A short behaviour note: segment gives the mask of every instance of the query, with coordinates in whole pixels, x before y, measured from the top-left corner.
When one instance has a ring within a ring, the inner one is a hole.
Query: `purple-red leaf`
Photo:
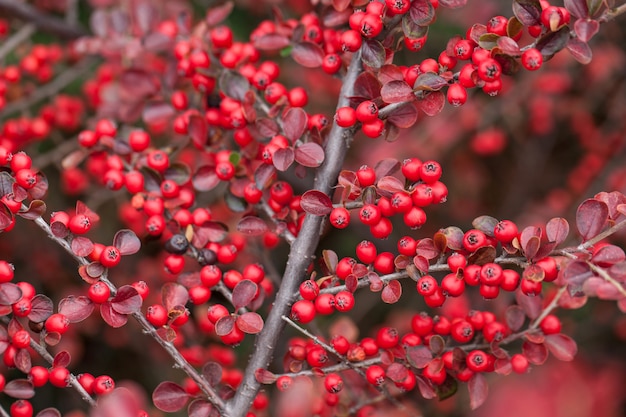
[[[506,309],[505,316],[506,322],[508,327],[514,332],[518,330],[523,326],[526,316],[523,309],[518,305],[511,305]]]
[[[442,6],[450,8],[459,8],[464,6],[467,4],[467,0],[439,0],[439,4]]]
[[[170,282],[163,285],[161,292],[161,296],[163,304],[168,311],[172,309],[177,306],[183,306],[188,302],[189,298],[188,290],[180,284]]]
[[[432,72],[426,72],[428,73],[421,74],[416,80],[413,87],[417,90],[428,91],[437,91],[449,84],[444,78]]]
[[[390,304],[396,303],[400,298],[402,294],[402,288],[400,282],[396,280],[391,280],[383,289],[381,294],[381,298],[383,302]]]
[[[475,373],[470,379],[468,383],[468,388],[470,400],[470,406],[472,410],[474,410],[484,403],[488,395],[488,384],[485,376],[481,373]]]
[[[501,36],[496,40],[497,46],[504,54],[516,57],[521,54],[520,48],[517,42],[511,38],[507,36]]]
[[[561,244],[567,237],[569,233],[569,223],[563,218],[552,218],[546,225],[546,234],[548,241],[553,242],[557,245]]]
[[[592,59],[592,51],[588,44],[584,42],[577,38],[572,38],[568,41],[567,48],[568,50],[575,59],[580,63],[584,65],[589,64]]]
[[[417,25],[422,26],[426,26],[431,23],[435,15],[435,11],[434,8],[429,0],[414,0],[411,4],[409,11],[409,16],[412,21]]]
[[[262,317],[258,314],[254,312],[247,312],[237,317],[236,322],[237,327],[243,332],[249,334],[256,334],[260,332],[263,328],[264,324]]]
[[[53,304],[52,300],[48,297],[42,294],[36,294],[31,301],[31,310],[27,317],[31,321],[35,323],[40,323],[45,321],[49,317],[53,314]]]
[[[580,234],[585,241],[594,237],[600,233],[607,223],[609,213],[607,205],[603,202],[593,199],[587,199],[578,207],[576,215],[576,224]]]
[[[275,33],[271,33],[258,37],[254,39],[254,45],[256,49],[263,50],[277,50],[282,49],[286,47],[290,44],[290,40],[286,36],[279,34]]]
[[[441,112],[444,106],[445,102],[445,97],[443,93],[439,91],[435,91],[426,95],[421,99],[417,101],[420,110],[422,110],[426,115],[430,116],[434,116]]]
[[[52,367],[56,367],[58,366],[62,367],[68,367],[71,361],[71,355],[66,351],[62,351],[58,353],[54,356]]]
[[[381,96],[382,100],[386,103],[395,103],[416,100],[412,89],[405,81],[393,80],[383,85],[381,92]]]
[[[299,64],[308,68],[316,68],[322,65],[324,57],[324,52],[320,46],[311,42],[306,41],[294,44],[291,51],[292,58]]]
[[[624,252],[624,250],[617,246],[613,245],[608,245],[602,247],[595,252],[594,253],[591,261],[603,267],[607,267],[621,262],[626,260],[626,255]]]
[[[265,221],[257,217],[253,216],[246,216],[240,220],[237,226],[237,230],[242,233],[249,236],[259,236],[264,234],[268,229],[268,227]]]
[[[354,93],[355,97],[359,97],[365,99],[371,99],[380,96],[380,92],[381,84],[377,78],[371,72],[367,71],[360,74],[357,78],[355,82],[354,89]]]
[[[244,279],[237,284],[234,288],[232,294],[232,301],[235,309],[238,309],[247,306],[253,299],[257,293],[258,287],[252,280]]]
[[[199,115],[194,114],[189,117],[188,128],[188,133],[196,147],[201,148],[206,144],[208,137],[208,124],[205,118]]]
[[[93,302],[87,296],[75,296],[71,295],[59,301],[58,312],[64,315],[72,323],[80,322],[90,316],[94,308]]]
[[[61,417],[61,413],[55,408],[50,407],[45,409],[44,409],[37,413],[35,417]]]
[[[563,334],[552,334],[545,336],[545,344],[551,353],[558,359],[562,361],[572,361],[577,353],[577,345],[575,341],[568,336]]]
[[[28,399],[32,398],[35,394],[34,386],[29,380],[25,379],[14,379],[9,381],[4,388],[3,392],[7,395],[13,398],[22,399]]]
[[[316,190],[309,190],[302,195],[301,202],[301,207],[306,213],[311,214],[317,216],[323,216],[329,214],[332,210],[332,203],[329,197],[325,194],[320,191]]]
[[[588,17],[589,11],[585,0],[564,0],[564,6],[574,17],[579,18],[583,18]]]
[[[415,103],[411,102],[403,105],[396,109],[387,117],[387,121],[392,124],[398,127],[403,129],[408,128],[414,125],[418,118],[418,110]]]
[[[308,117],[306,113],[302,108],[298,107],[293,107],[286,111],[283,117],[283,129],[285,136],[292,142],[300,138],[305,131],[307,127]]]
[[[544,35],[539,39],[537,40],[536,47],[541,53],[545,57],[552,57],[556,53],[566,47],[570,38],[569,34],[571,29],[566,25],[560,29],[555,32],[549,32]]]
[[[208,362],[203,366],[202,371],[202,376],[206,379],[210,386],[216,386],[220,383],[223,374],[223,370],[222,366],[215,362]]]
[[[22,291],[20,287],[12,283],[8,282],[0,284],[0,305],[10,306],[10,305],[14,304],[22,298]]]
[[[182,409],[186,404],[189,398],[189,395],[184,388],[173,382],[168,381],[164,381],[157,386],[152,395],[152,399],[153,403],[159,410],[170,413],[176,412]]]
[[[412,366],[418,369],[424,369],[432,359],[433,355],[430,349],[424,346],[407,346],[406,351],[407,359]]]
[[[218,6],[212,7],[208,10],[205,19],[205,21],[210,28],[219,24],[227,18],[230,14],[234,6],[234,2],[228,1]]]
[[[220,89],[225,95],[238,101],[243,101],[247,92],[250,88],[250,83],[244,76],[237,72],[231,71],[224,71],[219,79],[219,83]]]
[[[121,255],[130,255],[138,252],[141,246],[141,242],[137,236],[132,230],[127,229],[123,229],[118,231],[115,235],[113,240],[113,244],[119,251]]]
[[[526,26],[531,26],[535,25],[540,24],[540,20],[542,11],[542,8],[539,0],[515,0],[513,3],[513,12],[515,16],[520,22]]]
[[[210,402],[200,399],[194,399],[189,405],[187,411],[188,417],[210,417],[213,410],[213,406]]]
[[[283,172],[287,170],[293,163],[295,159],[295,155],[293,150],[290,146],[286,148],[281,148],[275,151],[274,156],[273,154],[272,160],[274,167],[278,170]]]
[[[277,376],[271,372],[265,369],[261,368],[260,368],[255,371],[255,378],[259,383],[264,384],[270,384],[274,383],[277,379]]]
[[[375,40],[367,40],[363,42],[361,50],[362,52],[362,59],[365,65],[369,67],[374,69],[378,69],[382,67],[385,63],[386,55],[385,49],[379,41]]]
[[[32,220],[42,216],[46,211],[46,204],[41,200],[34,200],[30,202],[30,203],[26,211],[18,211],[18,215],[25,219]]]
[[[548,351],[546,347],[543,343],[533,343],[529,341],[524,341],[522,347],[522,351],[524,355],[528,360],[532,364],[536,365],[540,365],[544,363],[547,359],[548,355]]]
[[[77,236],[72,239],[71,246],[72,252],[77,256],[81,257],[85,257],[89,255],[94,250],[94,245],[92,241],[88,238],[81,236]]]
[[[573,261],[567,263],[563,268],[560,273],[560,274],[567,283],[575,287],[579,287],[589,278],[593,276],[591,269],[588,264],[582,261]]]
[[[521,307],[526,315],[531,319],[536,319],[540,315],[542,308],[542,296],[529,296],[525,294],[520,290],[518,290],[515,295],[517,304]]]
[[[296,148],[294,156],[296,161],[300,164],[306,167],[310,167],[314,168],[320,166],[324,160],[325,156],[324,151],[322,147],[316,143],[312,142],[307,143],[303,144]]]
[[[116,294],[111,301],[112,308],[117,312],[121,314],[131,314],[139,311],[141,307],[143,299],[142,298],[134,287],[129,285],[124,285],[118,289]]]
[[[114,328],[118,328],[124,326],[128,320],[128,316],[124,314],[117,313],[112,307],[110,301],[108,301],[100,305],[100,312],[103,319],[109,325]]]
[[[578,38],[583,42],[588,42],[599,30],[599,23],[597,20],[589,19],[578,19],[574,24],[574,30]]]
[[[228,315],[220,318],[215,324],[215,331],[218,336],[224,336],[228,334],[232,331],[235,324],[235,319],[232,315]]]
[[[195,190],[200,191],[209,191],[216,187],[220,182],[220,180],[217,176],[214,166],[210,165],[206,165],[198,168],[198,169],[192,178],[192,183]]]

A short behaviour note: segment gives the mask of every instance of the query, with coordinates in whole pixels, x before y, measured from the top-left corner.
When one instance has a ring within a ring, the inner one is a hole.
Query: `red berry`
[[[519,374],[522,374],[527,372],[529,368],[529,362],[527,358],[522,354],[516,354],[511,357],[511,364],[513,371]]]
[[[104,267],[109,268],[116,266],[121,260],[121,255],[118,249],[114,246],[106,246],[103,250],[100,256],[99,261]]]
[[[52,385],[56,387],[63,388],[67,387],[69,380],[70,374],[68,368],[58,366],[51,369],[49,375],[49,380]]]
[[[350,213],[346,208],[342,207],[334,207],[329,216],[329,221],[331,225],[338,229],[344,229],[349,225],[350,221]]]
[[[347,128],[352,126],[356,123],[357,119],[356,112],[352,107],[346,107],[342,107],[338,109],[335,115],[335,122],[341,127]]]
[[[521,58],[521,62],[523,66],[526,70],[533,71],[538,70],[542,66],[543,62],[543,57],[541,53],[536,48],[532,48],[523,52]]]
[[[518,233],[518,229],[515,223],[509,220],[502,220],[495,225],[494,231],[494,235],[497,240],[503,243],[510,243],[513,239],[517,237]]]
[[[296,321],[303,323],[307,323],[311,321],[315,318],[316,310],[314,303],[306,299],[297,301],[292,305],[291,312],[291,318]]]
[[[51,315],[45,322],[45,327],[46,331],[50,333],[55,332],[62,334],[68,330],[70,322],[65,315],[58,313]]]
[[[325,376],[324,383],[326,390],[330,393],[337,393],[341,391],[343,387],[343,381],[339,375],[335,373],[331,373]]]
[[[96,377],[93,383],[93,390],[94,394],[99,395],[104,395],[109,393],[113,391],[115,387],[114,380],[108,376],[104,375],[102,376]]]
[[[376,386],[381,386],[385,381],[386,373],[384,369],[379,365],[372,365],[367,368],[366,373],[366,378],[369,383]]]
[[[543,319],[540,323],[540,328],[542,332],[546,335],[557,334],[561,332],[561,323],[559,319],[555,315],[551,314]]]
[[[346,312],[351,310],[354,306],[355,302],[354,297],[352,293],[348,291],[341,291],[335,295],[334,300],[334,304],[336,309],[341,312]]]
[[[473,350],[467,354],[466,361],[467,367],[474,372],[484,372],[488,370],[490,365],[491,361],[488,354],[481,350]]]
[[[159,304],[154,304],[156,305],[149,306],[146,311],[146,318],[154,327],[158,328],[163,326],[167,323],[169,319],[167,309],[163,306]]]
[[[33,417],[33,406],[29,401],[25,400],[18,400],[13,402],[10,407],[10,411],[11,417]]]
[[[359,181],[359,185],[364,188],[376,184],[376,177],[375,170],[367,165],[363,165],[357,170],[356,175]]]

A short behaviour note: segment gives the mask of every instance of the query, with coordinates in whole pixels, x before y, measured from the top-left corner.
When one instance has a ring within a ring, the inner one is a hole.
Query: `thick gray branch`
[[[27,3],[17,0],[0,0],[0,14],[5,16],[13,16],[29,23],[33,24],[40,30],[54,34],[62,38],[69,39],[73,39],[88,34],[84,28],[70,24],[62,19],[57,18],[43,13]]]

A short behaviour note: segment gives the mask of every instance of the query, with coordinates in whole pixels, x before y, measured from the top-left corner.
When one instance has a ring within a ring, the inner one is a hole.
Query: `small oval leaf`
[[[325,194],[320,191],[316,190],[309,190],[302,195],[301,202],[301,206],[304,211],[309,214],[317,216],[323,216],[329,214],[332,210],[332,203],[329,197]]]
[[[234,288],[232,292],[232,301],[235,309],[238,309],[247,306],[253,299],[257,293],[258,287],[254,282],[248,279],[244,279],[237,284]]]
[[[141,247],[141,243],[139,239],[135,233],[131,230],[127,229],[123,229],[118,231],[115,235],[113,240],[113,244],[119,251],[121,255],[130,255],[138,252]]]
[[[243,332],[249,334],[256,334],[260,332],[264,327],[264,323],[262,317],[258,314],[254,312],[248,312],[236,318],[236,323],[237,327]]]
[[[294,155],[296,161],[301,165],[308,167],[314,168],[320,166],[323,162],[325,158],[324,150],[321,146],[316,143],[312,142],[308,142],[296,148]]]
[[[161,411],[172,413],[181,410],[186,404],[189,398],[189,394],[180,386],[174,382],[164,381],[157,386],[152,395],[153,404]]]
[[[34,397],[35,393],[34,386],[29,380],[25,379],[14,379],[9,381],[4,388],[3,392],[7,395],[13,398],[20,399],[29,399]]]
[[[58,312],[66,316],[71,323],[76,323],[84,320],[91,315],[94,308],[93,302],[87,296],[75,296],[71,295],[59,301]]]
[[[124,285],[118,289],[116,294],[111,301],[112,308],[117,312],[121,314],[131,314],[139,311],[141,307],[143,300],[136,289],[132,286],[128,285]]]
[[[608,220],[609,211],[607,206],[604,202],[593,199],[588,199],[579,205],[576,214],[576,223],[578,231],[585,241],[594,237],[600,233],[605,226]]]
[[[259,236],[263,234],[268,231],[268,227],[265,221],[257,217],[253,216],[246,216],[240,220],[237,226],[237,229],[239,232],[249,236]]]

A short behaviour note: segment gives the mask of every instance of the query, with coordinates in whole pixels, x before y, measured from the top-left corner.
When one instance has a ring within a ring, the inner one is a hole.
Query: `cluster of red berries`
[[[355,174],[355,187],[347,199],[354,200],[360,197],[370,199],[372,195],[365,190],[370,188],[376,191],[377,195],[375,200],[364,202],[359,209],[358,217],[360,222],[369,227],[373,236],[381,239],[389,236],[392,231],[392,224],[389,218],[395,215],[402,215],[405,225],[413,229],[421,227],[426,221],[426,214],[423,209],[432,204],[438,204],[446,201],[448,190],[444,183],[440,181],[442,170],[438,162],[434,161],[422,161],[416,158],[412,158],[402,161],[401,172],[406,181],[406,186],[394,177],[377,178],[375,170],[367,165],[362,166]],[[345,206],[337,206],[331,211],[329,218],[330,224],[339,229],[346,228],[350,223],[350,212]],[[391,188],[387,186],[390,181],[395,185]]]

